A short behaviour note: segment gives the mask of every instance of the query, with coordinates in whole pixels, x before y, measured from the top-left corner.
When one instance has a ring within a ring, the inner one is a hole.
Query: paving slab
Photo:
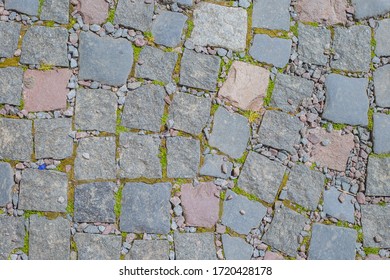
[[[118,24],[125,27],[134,29],[139,30],[143,32],[147,31],[151,28],[154,9],[154,0],[148,1],[139,1],[123,0],[119,0],[116,9],[114,21],[114,24]]]
[[[296,4],[295,9],[299,16],[299,20],[303,22],[316,22],[321,23],[325,22],[330,25],[339,24],[346,24],[347,18],[346,11],[348,7],[348,3],[347,0],[298,0]]]
[[[134,240],[129,252],[125,257],[126,260],[169,260],[169,248],[170,246],[168,240]]]
[[[390,172],[388,168],[390,165],[390,158],[378,158],[371,155],[368,160],[367,170],[366,189],[366,195],[371,196],[390,196]]]
[[[374,37],[376,42],[375,53],[378,56],[390,56],[390,19],[384,19],[379,21],[378,22],[378,26],[376,30],[374,32]]]
[[[119,260],[120,256],[122,241],[122,237],[120,236],[108,235],[92,234],[76,233],[74,237],[75,242],[77,247],[78,259],[81,260]]]
[[[374,84],[375,88],[374,92],[375,96],[375,101],[378,107],[390,107],[390,82],[388,78],[390,74],[390,65],[385,65],[375,70],[374,75]]]
[[[250,260],[253,252],[253,247],[242,239],[238,237],[232,237],[227,234],[223,234],[222,237],[222,241],[224,252],[224,253],[226,260]]]
[[[270,1],[268,0],[254,0],[253,6],[252,23],[252,27],[268,29],[273,30],[281,30],[290,31],[290,15],[289,11],[290,5],[291,0]]]
[[[176,260],[216,260],[216,252],[213,233],[181,233],[175,232],[174,237]]]
[[[389,12],[390,10],[390,2],[386,1],[376,0],[352,0],[352,5],[354,6],[355,10],[355,14],[354,14],[356,19],[360,19],[377,16],[383,15]]]
[[[84,23],[89,24],[103,24],[106,20],[108,16],[109,6],[108,2],[104,0],[78,0],[78,4],[76,10],[77,10],[81,13],[83,20]]]
[[[355,210],[354,205],[351,201],[354,201],[354,197],[350,195],[344,193],[344,194],[332,186],[329,190],[325,190],[323,195],[324,199],[323,211],[328,215],[340,220],[346,221],[350,223],[355,223],[354,210]]]
[[[53,21],[58,23],[61,24],[67,24],[69,21],[69,0],[45,0],[43,3],[41,12],[40,17],[41,20]]]
[[[25,231],[24,222],[23,218],[18,218],[4,215],[0,215],[0,260],[7,260],[9,256],[14,249],[21,248],[24,246]]]
[[[14,172],[10,164],[5,162],[0,162],[0,207],[4,207],[5,206],[10,202],[12,198],[11,194],[12,188],[15,184],[14,179]]]
[[[386,154],[390,153],[390,115],[387,114],[377,113],[373,115],[373,137],[374,147],[373,149],[375,154]]]
[[[0,68],[0,104],[7,104],[19,106],[21,102],[23,84],[23,70],[19,68],[13,67]]]
[[[151,31],[153,35],[154,41],[156,44],[163,45],[167,47],[175,48],[180,44],[184,27],[186,22],[188,18],[187,16],[181,13],[172,12],[168,11],[162,11],[156,18],[153,22]]]
[[[209,176],[225,179],[230,178],[233,167],[233,163],[229,162],[227,157],[222,155],[214,154],[208,154],[204,156],[204,162],[199,172],[201,176]],[[224,166],[226,167],[226,174],[224,171],[223,165]]]
[[[21,30],[21,24],[13,22],[0,22],[0,57],[3,58],[9,58],[13,57],[16,50],[18,46],[19,35]]]
[[[32,16],[38,16],[38,12],[40,3],[39,0],[4,0],[5,8],[8,10],[12,10],[25,14]]]
[[[387,204],[386,206],[374,205],[361,205],[361,211],[362,217],[361,219],[363,231],[363,243],[364,247],[369,247],[390,248],[390,230],[389,226],[390,222],[390,205]]]

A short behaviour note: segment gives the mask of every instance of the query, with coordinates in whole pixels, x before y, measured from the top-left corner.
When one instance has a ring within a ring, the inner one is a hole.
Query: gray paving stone
[[[0,207],[4,207],[7,203],[11,202],[12,197],[11,196],[11,190],[15,183],[14,180],[14,172],[10,164],[5,162],[0,162]]]
[[[337,60],[331,60],[331,67],[337,69],[345,70],[355,72],[368,72],[369,70],[371,59],[371,31],[370,27],[362,25],[357,26],[353,26],[349,28],[336,27],[334,37],[333,48],[335,52],[339,56]]]
[[[114,192],[115,184],[111,182],[98,182],[92,183],[79,185],[75,187],[74,204],[74,220],[77,222],[92,222],[115,223],[114,203],[115,204],[114,196]]]
[[[79,51],[80,55],[79,62],[79,80],[93,80],[105,84],[115,86],[120,86],[126,83],[127,79],[132,67],[133,61],[133,50],[130,42],[125,39],[114,39],[110,37],[100,37],[89,32],[81,32],[80,35]]]
[[[167,234],[170,230],[170,221],[171,217],[169,212],[171,208],[169,200],[172,187],[170,183],[157,183],[152,185],[143,183],[127,183],[124,187],[122,193],[122,204],[120,220],[120,231],[139,233],[146,233]],[[148,204],[148,208],[144,206]]]
[[[375,70],[374,75],[374,80],[375,92],[374,90],[376,104],[381,107],[390,107],[390,81],[388,77],[389,77],[390,73],[390,65],[385,65]]]
[[[309,249],[308,258],[310,260],[354,260],[356,254],[355,250],[357,237],[357,233],[355,229],[344,228],[319,224],[314,224],[313,227],[311,240]]]
[[[149,135],[139,135],[135,133],[121,133],[119,138],[120,150],[119,154],[120,160],[119,164],[120,166],[120,176],[123,178],[131,178],[129,179],[138,178],[162,178],[162,170],[159,155],[161,142],[159,136]]]
[[[243,154],[246,149],[248,142],[250,134],[249,124],[247,119],[241,115],[236,113],[232,113],[228,112],[224,107],[219,107],[214,116],[214,121],[211,135],[209,141],[210,146],[216,147],[218,149],[222,152],[234,158],[240,158]]]
[[[155,85],[145,85],[131,92],[129,92],[126,99],[122,116],[121,124],[126,127],[131,128],[153,131],[154,132],[159,132],[162,124],[161,121],[164,111],[165,101],[164,102],[165,92],[163,87]]]
[[[70,254],[70,222],[62,217],[59,217],[53,220],[50,220],[45,217],[40,217],[37,215],[33,215],[30,217],[29,236],[29,259],[34,260],[69,260]]]
[[[272,94],[270,105],[273,107],[277,107],[286,112],[295,112],[299,106],[305,98],[311,98],[314,90],[314,82],[306,79],[295,76],[288,75],[279,73],[276,77],[275,83],[275,87]]]
[[[344,194],[344,199],[342,203],[339,196],[343,194],[333,187],[328,190],[324,190],[324,200],[323,211],[328,215],[338,219],[352,223],[356,222],[355,221],[354,214],[354,205],[351,201],[355,199],[350,195]]]
[[[0,121],[0,159],[7,159],[25,161],[30,160],[33,152],[32,125],[32,121],[28,120],[21,120],[1,118]]]
[[[224,253],[226,260],[250,260],[253,252],[253,247],[242,239],[238,237],[232,237],[226,234],[222,234],[222,241],[224,252]]]
[[[48,212],[66,212],[67,202],[68,179],[65,173],[55,171],[31,169],[27,169],[22,172],[22,179],[20,184],[19,203],[18,208],[25,210],[32,210]]]
[[[240,175],[238,182],[238,186],[244,190],[248,193],[253,194],[265,201],[269,203],[273,202],[277,194],[279,188],[284,176],[285,167],[261,155],[254,152],[249,152],[245,163]]]
[[[374,147],[373,149],[376,154],[382,154],[390,153],[390,115],[386,114],[376,113],[373,117],[373,137]]]
[[[174,120],[173,128],[177,130],[183,131],[191,134],[198,135],[200,134],[210,118],[211,102],[210,98],[197,97],[193,95],[184,93],[178,93],[173,96],[173,101],[169,108],[169,120]]]
[[[352,3],[355,9],[355,14],[354,14],[356,19],[361,19],[376,16],[382,15],[390,11],[390,2],[381,0],[352,0]]]
[[[178,56],[178,54],[174,52],[166,52],[154,47],[146,46],[142,49],[138,61],[142,61],[142,64],[137,63],[135,69],[135,77],[148,79],[160,81],[164,83],[168,83],[172,81],[172,76],[176,63]]]
[[[0,22],[0,57],[3,58],[10,58],[14,56],[14,52],[15,52],[18,46],[19,35],[21,30],[21,24],[12,22]]]
[[[306,63],[324,66],[326,66],[328,60],[328,56],[324,54],[325,50],[329,50],[331,45],[331,35],[330,30],[322,27],[314,27],[309,25],[299,24],[298,31],[299,37],[298,53],[300,60]]]
[[[125,257],[126,260],[169,260],[169,248],[170,246],[168,240],[134,240],[131,248],[129,252]]]
[[[93,131],[94,130],[115,133],[116,129],[117,98],[115,94],[109,90],[97,89],[79,89],[77,92],[77,99],[75,109],[75,125],[76,129]]]
[[[68,67],[69,63],[67,55],[67,50],[68,32],[66,28],[58,27],[32,26],[34,27],[29,28],[23,38],[21,55],[20,59],[20,63],[25,64],[43,64],[64,67]]]
[[[76,180],[115,179],[116,175],[116,165],[115,160],[116,150],[115,137],[93,137],[91,138],[85,138],[79,141],[74,167],[75,177]]]
[[[172,48],[176,47],[180,44],[183,30],[188,17],[181,13],[172,12],[166,11],[162,11],[156,18],[153,22],[151,30],[156,44],[163,45],[167,47],[172,47]]]
[[[232,171],[233,165],[231,162],[229,162],[227,157],[221,155],[215,154],[207,154],[204,158],[204,163],[202,167],[200,169],[200,175],[203,176],[209,176],[226,179],[230,177]],[[222,167],[224,164],[226,167],[226,173],[224,173]]]
[[[171,137],[166,140],[167,150],[167,176],[170,178],[193,178],[197,176],[198,169],[200,162],[200,144],[199,140],[190,138],[182,137]]]
[[[43,3],[41,12],[40,17],[41,20],[51,20],[61,24],[67,24],[69,20],[69,0],[45,0]]]
[[[147,31],[151,28],[154,9],[154,0],[148,1],[148,4],[144,1],[119,0],[115,13],[114,24],[118,24],[124,26],[128,28],[132,28],[143,32]]]
[[[245,197],[237,194],[229,190],[226,194],[226,198],[230,197],[232,199],[226,199],[224,202],[223,214],[222,219],[222,224],[230,228],[234,231],[240,234],[248,234],[251,229],[259,227],[263,218],[266,214],[267,209],[263,205],[256,201],[252,201]]]
[[[378,158],[371,155],[368,160],[367,172],[366,189],[366,195],[371,196],[390,196],[390,172],[388,168],[390,165],[390,158]]]
[[[298,241],[298,237],[300,233],[303,229],[307,220],[308,219],[301,215],[286,207],[282,207],[281,209],[277,209],[274,216],[269,229],[264,235],[262,239],[265,243],[269,245],[273,248],[285,253],[292,257],[296,256],[299,245]]]
[[[386,206],[374,205],[361,205],[361,211],[362,217],[361,219],[363,231],[363,243],[364,247],[369,247],[390,248],[390,226],[389,228],[390,220],[390,206],[388,203]]]
[[[290,15],[289,11],[290,5],[291,0],[281,0],[277,1],[261,0],[254,0],[253,8],[252,23],[252,27],[256,27],[260,28],[271,29],[283,30],[290,31]]]
[[[377,56],[390,56],[390,19],[384,19],[379,21],[378,22],[378,26],[376,30],[375,31],[375,35],[376,45],[375,52]]]
[[[48,120],[42,119],[38,119],[34,121],[34,128],[35,132],[34,137],[35,155],[37,159],[47,158],[62,159],[72,156],[73,150],[73,139],[69,135],[72,130],[72,119],[68,118],[64,118],[60,119],[52,119]]]
[[[213,233],[182,233],[175,232],[174,237],[175,248],[176,256],[176,260],[216,260],[216,252]]]
[[[22,248],[24,244],[25,232],[24,222],[23,218],[18,218],[4,215],[0,215],[0,260],[4,260],[8,259],[9,254],[16,248]]]
[[[343,123],[353,125],[361,125],[366,126],[368,123],[368,114],[369,102],[367,94],[368,80],[364,78],[350,78],[336,74],[330,74],[326,79],[325,83],[326,89],[326,101],[323,116],[324,118],[336,123]]]
[[[6,0],[4,1],[6,10],[12,10],[25,14],[33,16],[38,16],[39,2],[39,0]]]
[[[194,2],[194,0],[177,0],[177,4],[180,6],[185,7],[189,7],[193,6]]]
[[[119,260],[120,256],[122,237],[120,236],[108,235],[92,234],[76,233],[74,237],[78,251],[78,260]]]
[[[197,53],[191,50],[185,49],[181,62],[180,79],[180,84],[191,87],[196,88],[207,90],[214,91],[216,90],[217,80],[219,72],[220,64],[221,59],[219,57],[205,54]]]
[[[19,106],[21,102],[22,91],[23,85],[23,70],[19,68],[13,67],[9,67],[5,68],[0,68],[0,104],[9,104]]]
[[[291,40],[278,38],[272,38],[267,35],[261,34],[255,34],[253,42],[250,48],[249,53],[255,60],[269,64],[273,65],[278,68],[283,68],[288,62],[290,57],[292,42]]]

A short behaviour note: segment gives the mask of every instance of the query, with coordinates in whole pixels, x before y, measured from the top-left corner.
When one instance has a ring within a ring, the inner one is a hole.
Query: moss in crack
[[[245,151],[242,157],[239,158],[235,160],[236,162],[242,165],[245,163],[247,156],[249,152],[247,151]]]
[[[270,79],[269,82],[269,84],[267,90],[266,96],[263,101],[264,101],[264,106],[269,106],[271,101],[273,91],[275,86],[275,82],[274,81]]]
[[[115,7],[114,7],[110,9],[108,13],[107,21],[105,22],[109,22],[113,24],[114,24],[115,13],[116,11]]]
[[[69,184],[68,189],[68,203],[66,208],[66,212],[70,215],[73,216],[74,214],[74,200],[75,188],[73,184]]]
[[[38,70],[44,71],[48,71],[53,69],[53,65],[49,64],[45,64],[43,63],[39,66]]]
[[[144,36],[147,41],[150,42],[154,42],[154,38],[152,32],[148,31],[146,31],[145,33],[144,31]]]
[[[137,62],[140,54],[142,50],[142,47],[138,47],[134,45],[133,44],[134,54],[134,62]]]
[[[21,247],[21,251],[22,251],[27,255],[29,255],[29,231],[27,230],[25,231],[24,244],[22,249]]]
[[[4,60],[3,62],[0,62],[0,68],[11,67],[15,67],[19,66],[19,57],[14,57],[5,59]]]
[[[384,154],[376,154],[372,153],[371,152],[370,157],[381,158],[390,158],[390,153]]]
[[[233,189],[232,187],[232,191],[236,193],[237,194],[244,196],[250,200],[260,202],[262,202],[259,198],[252,194],[250,194],[246,192],[242,189],[237,186],[236,185]]]
[[[117,221],[119,221],[120,216],[121,212],[122,202],[122,195],[124,184],[121,184],[118,189],[114,196],[115,202],[114,208],[114,212],[116,216]]]
[[[165,85],[165,83],[161,81],[154,80],[153,82],[152,80],[152,84],[154,85],[158,85],[164,87]]]
[[[298,37],[298,23],[297,23],[294,25],[290,26],[290,32],[293,33],[294,36]]]
[[[254,34],[261,34],[268,35],[268,36],[273,38],[275,37],[285,39],[290,39],[291,37],[289,33],[289,32],[281,30],[273,30],[262,28],[253,28]]]
[[[38,15],[40,18],[42,10],[44,3],[46,0],[39,0]]]
[[[255,111],[249,110],[245,111],[242,111],[242,114],[248,119],[249,123],[253,123],[260,118],[260,113]]]
[[[373,121],[374,109],[372,108],[370,108],[368,112],[368,123],[367,128],[369,131],[373,131],[373,124],[374,126]]]
[[[194,28],[194,23],[192,19],[193,18],[188,18],[187,23],[187,27],[186,36],[184,36],[188,39],[191,35],[192,32]]]
[[[364,251],[366,255],[372,254],[376,255],[380,254],[379,253],[380,248],[367,247],[363,249],[365,250]]]
[[[166,139],[162,139],[162,143],[160,147],[160,151],[158,156],[160,159],[160,161],[162,169],[162,177],[165,178],[167,177],[167,152],[166,143]]]

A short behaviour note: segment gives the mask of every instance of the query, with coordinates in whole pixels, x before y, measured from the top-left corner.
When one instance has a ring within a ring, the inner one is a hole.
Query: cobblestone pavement
[[[227,1],[159,0],[0,0],[0,259],[266,259],[390,259],[390,1],[370,0],[252,0]]]

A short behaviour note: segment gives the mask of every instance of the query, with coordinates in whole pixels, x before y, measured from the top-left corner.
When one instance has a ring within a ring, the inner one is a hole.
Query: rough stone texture
[[[78,260],[119,260],[120,258],[121,246],[122,240],[121,236],[91,234],[77,233],[74,237],[78,251]]]
[[[319,224],[314,224],[312,234],[308,256],[308,259],[313,260],[354,260],[356,254],[355,249],[357,237],[357,233],[355,229],[344,228]]]
[[[20,63],[25,64],[43,64],[64,67],[68,67],[69,63],[67,55],[67,50],[68,32],[66,28],[58,27],[33,26],[28,29],[23,39],[22,46],[22,51],[20,59]]]
[[[190,94],[182,93],[178,93],[174,95],[173,101],[169,108],[169,119],[174,121],[172,128],[196,135],[200,134],[207,123],[210,117],[211,101],[209,98],[197,97]]]
[[[125,257],[126,260],[169,260],[169,248],[170,246],[168,240],[134,240],[131,248],[129,252]]]
[[[159,132],[161,127],[161,121],[164,111],[165,102],[164,100],[165,92],[163,87],[156,85],[146,85],[137,89],[132,92],[128,93],[125,104],[122,116],[121,125],[125,126],[125,127]]]
[[[180,43],[183,30],[188,17],[181,13],[172,12],[166,11],[162,11],[156,18],[153,22],[151,30],[156,44],[163,45],[167,47],[173,47],[171,48],[177,47]]]
[[[231,162],[229,162],[227,157],[221,155],[213,154],[207,154],[204,158],[204,163],[199,172],[201,176],[209,176],[226,179],[230,177],[232,171],[233,165]],[[222,167],[225,163],[226,167],[226,173],[224,173]]]
[[[51,20],[61,24],[67,24],[69,20],[69,0],[45,0],[43,3],[41,12],[40,17],[41,20]]]
[[[384,66],[379,68],[374,72],[375,100],[376,104],[381,107],[390,107],[390,81],[388,77],[390,76],[390,65],[386,65]]]
[[[75,187],[74,204],[74,220],[77,222],[94,222],[115,223],[114,203],[115,204],[114,196],[114,192],[115,184],[110,182],[99,182],[93,183],[79,185]]]
[[[267,69],[239,61],[234,61],[229,71],[228,77],[220,90],[218,94],[231,102],[235,106],[244,110],[259,111],[263,104],[263,100],[267,92],[269,81],[269,73]]]
[[[296,165],[293,167],[286,185],[287,195],[287,199],[308,209],[314,211],[317,207],[320,200],[321,195],[324,185],[325,177],[322,173],[311,170],[307,167],[303,165]]]
[[[44,217],[40,217],[36,215],[30,216],[29,243],[29,259],[34,260],[69,260],[70,254],[70,222],[62,217],[59,217],[53,220],[50,220]]]
[[[363,243],[364,247],[371,247],[390,248],[390,226],[389,228],[390,220],[390,205],[383,206],[377,205],[362,205],[361,208],[362,218],[361,218],[363,230]],[[376,242],[379,236],[382,242]]]
[[[119,86],[125,84],[132,67],[133,61],[133,51],[131,43],[125,39],[115,39],[108,37],[100,37],[89,32],[81,32],[80,35],[79,51],[80,55],[79,62],[79,80],[92,80],[114,86]]]
[[[221,58],[215,56],[198,53],[187,49],[185,49],[181,62],[180,77],[180,84],[187,86],[206,90],[215,91],[219,72]]]
[[[280,254],[276,252],[274,252],[267,250],[269,251],[266,251],[264,258],[264,260],[285,260],[285,258]]]
[[[370,155],[368,162],[367,172],[366,189],[366,195],[373,196],[390,196],[390,172],[388,168],[390,165],[390,158],[377,158]]]
[[[30,160],[33,152],[32,126],[32,122],[29,120],[21,120],[1,118],[0,121],[0,158],[3,159],[19,160],[20,161]]]
[[[8,259],[9,254],[16,248],[22,248],[24,244],[25,232],[24,224],[24,220],[21,218],[12,217],[4,215],[0,215],[0,260],[4,260]]]
[[[373,119],[374,126],[373,127],[373,135],[374,149],[373,149],[376,154],[386,153],[390,153],[390,115],[377,113],[378,114],[374,114]]]
[[[12,22],[0,22],[0,58],[10,58],[14,56],[14,52],[15,52],[18,46],[19,35],[21,30],[21,24]]]
[[[286,112],[295,112],[299,106],[305,98],[311,98],[314,90],[314,82],[306,79],[294,76],[283,74],[277,74],[275,82],[275,86],[272,95],[270,105],[273,107],[277,107]]]
[[[338,24],[339,23],[343,24],[347,23],[346,10],[348,6],[347,0],[298,0],[295,9],[299,16],[300,21],[307,22],[317,22],[321,23],[325,22],[330,25]]]
[[[80,139],[74,165],[75,179],[80,180],[113,179],[116,177],[116,169],[115,156],[116,152],[115,137],[95,137],[91,138]]]
[[[361,19],[376,16],[382,15],[390,11],[390,2],[389,2],[385,0],[352,0],[352,3],[355,9],[355,18],[357,19]]]
[[[83,20],[84,23],[89,24],[103,24],[106,20],[108,16],[109,5],[107,1],[103,0],[78,0],[77,10],[81,13]]]
[[[245,163],[240,175],[238,182],[238,186],[247,192],[255,195],[261,199],[269,203],[273,202],[275,198],[279,188],[284,176],[285,167],[261,155],[254,152],[249,152]]]
[[[269,229],[264,235],[262,239],[265,243],[273,247],[273,248],[283,252],[292,257],[296,256],[299,245],[298,240],[298,236],[303,229],[307,220],[304,216],[301,215],[286,207],[282,207],[281,209],[276,210],[273,220]]]
[[[12,197],[11,196],[11,190],[15,183],[14,180],[14,172],[10,164],[5,162],[0,162],[0,207],[6,206],[7,203],[11,202]]]
[[[12,10],[25,14],[33,16],[38,16],[39,0],[4,0],[6,10]]]
[[[24,109],[30,112],[49,111],[61,109],[66,109],[67,103],[67,95],[69,91],[67,87],[70,78],[72,74],[71,70],[65,69],[58,69],[56,70],[43,71],[35,70],[26,70],[24,77],[24,87],[23,91],[24,101]]]
[[[151,28],[154,9],[154,0],[148,1],[139,1],[123,0],[119,0],[116,10],[115,15],[114,23],[130,28],[142,31],[143,32],[147,31]]]
[[[253,252],[253,247],[247,243],[242,239],[238,237],[232,237],[226,234],[222,235],[222,241],[224,252],[224,253],[226,260],[250,260]]]
[[[203,227],[210,228],[215,225],[219,218],[219,192],[218,187],[212,182],[202,182],[195,186],[191,184],[185,184],[181,186],[181,203],[183,210],[186,225],[191,226]]]
[[[252,20],[252,27],[258,27],[258,28],[282,30],[289,31],[290,29],[290,15],[289,11],[290,5],[291,0],[281,0],[277,1],[261,0],[254,0]]]
[[[335,32],[333,46],[335,53],[339,55],[338,60],[331,60],[331,67],[333,68],[355,72],[368,72],[369,70],[371,59],[371,31],[370,27],[362,25],[357,26],[353,26],[349,28],[336,27]]]
[[[170,178],[192,178],[196,177],[196,176],[200,162],[200,144],[199,140],[190,138],[180,137],[171,137],[166,140],[167,150],[167,176]]]
[[[23,70],[19,68],[13,67],[9,67],[5,68],[0,68],[0,104],[9,104],[18,106],[20,105],[22,89],[23,75]]]
[[[278,38],[272,38],[267,35],[261,34],[256,34],[251,47],[249,53],[255,60],[269,64],[276,66],[274,67],[282,68],[288,63],[290,56],[292,41],[290,40]]]
[[[236,113],[232,113],[228,112],[224,107],[219,107],[214,116],[214,120],[212,132],[209,141],[209,145],[214,147],[234,158],[240,158],[243,154],[246,149],[248,142],[250,134],[248,120],[244,117]]]
[[[139,233],[145,233],[168,234],[170,230],[170,208],[171,210],[169,199],[170,199],[171,185],[170,183],[158,183],[151,185],[143,183],[127,183],[124,187],[122,193],[122,204],[120,220],[120,231]],[[148,204],[148,208],[144,206]]]
[[[326,79],[325,83],[326,89],[326,101],[323,116],[324,118],[336,123],[343,123],[353,125],[361,125],[366,126],[368,123],[368,114],[369,102],[367,94],[368,79],[364,78],[350,78],[336,74],[330,74]]]
[[[336,189],[332,187],[328,190],[324,190],[324,201],[323,210],[326,214],[336,218],[340,220],[347,221],[351,223],[355,223],[354,214],[354,204],[351,202],[354,198],[350,195],[344,194],[344,201],[340,202],[339,196],[343,194]]]
[[[176,260],[216,260],[216,251],[214,241],[214,233],[183,233],[183,234],[175,232],[174,237],[176,257]]]
[[[299,24],[298,32],[299,36],[298,35],[299,40],[298,51],[299,57],[303,62],[317,65],[326,66],[328,60],[328,56],[324,54],[325,51],[330,49],[331,43],[331,33],[328,29],[321,27],[315,27],[303,24]]]
[[[34,136],[35,152],[35,157],[38,159],[46,158],[63,159],[71,156],[73,151],[73,141],[69,134],[72,130],[72,119],[68,118],[64,119],[52,119],[48,120],[40,119],[35,120],[34,125],[35,132]]]
[[[194,12],[194,28],[191,34],[190,40],[196,45],[203,46],[208,46],[221,47],[235,51],[243,51],[246,46],[247,24],[247,14],[245,10],[241,8],[228,7],[209,3],[201,3],[196,8]]]
[[[160,138],[153,135],[139,135],[135,133],[121,133],[119,138],[120,150],[119,154],[120,176],[123,178],[138,178],[142,177],[147,178],[162,178],[162,172],[159,155],[160,143]]]
[[[252,201],[245,197],[237,194],[229,190],[226,194],[226,198],[230,199],[225,199],[224,204],[222,220],[222,224],[223,224],[239,234],[248,234],[251,229],[259,227],[263,218],[266,214],[267,209],[263,205],[256,201]]]
[[[376,45],[375,52],[377,56],[390,56],[390,19],[384,19],[379,21],[378,22],[378,26],[376,30],[375,31],[375,35]]]

